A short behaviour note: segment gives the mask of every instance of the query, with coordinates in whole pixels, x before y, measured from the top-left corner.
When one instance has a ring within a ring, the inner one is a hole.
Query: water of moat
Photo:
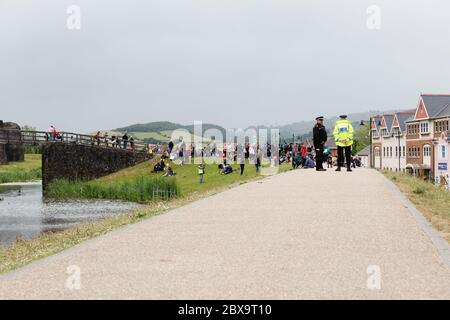
[[[17,238],[26,239],[34,238],[45,232],[53,231],[57,231],[73,227],[83,222],[91,221],[107,217],[128,211],[137,206],[137,204],[117,201],[97,200],[54,200],[44,199],[42,195],[42,187],[41,183],[16,183],[12,184],[4,184],[0,185],[0,245],[7,245],[15,243]]]

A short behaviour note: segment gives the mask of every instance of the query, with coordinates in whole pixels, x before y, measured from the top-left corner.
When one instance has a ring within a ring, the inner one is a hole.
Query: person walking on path
[[[316,118],[316,122],[317,122],[313,129],[313,142],[316,154],[316,171],[325,171],[327,170],[323,168],[324,156],[324,152],[325,144],[327,140],[327,134],[325,126],[323,124],[324,120],[324,116],[320,116]]]
[[[256,172],[258,173],[260,171],[261,163],[261,159],[262,155],[261,151],[259,147],[259,144],[257,147],[256,156],[255,154],[256,159],[255,160],[255,164]]]
[[[240,165],[240,175],[242,176],[244,172],[245,166],[245,159],[246,158],[242,157],[239,159]]]
[[[338,167],[337,167],[336,171],[341,171],[341,168],[344,164],[344,152],[345,156],[347,171],[350,172],[352,171],[350,166],[351,164],[351,149],[353,142],[353,135],[354,129],[353,129],[351,121],[347,120],[347,115],[341,115],[339,120],[336,122],[335,127],[333,133],[338,150],[338,159],[337,163]]]

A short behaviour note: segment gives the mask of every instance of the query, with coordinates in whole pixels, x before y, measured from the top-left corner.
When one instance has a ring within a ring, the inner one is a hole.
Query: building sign
[[[438,170],[446,171],[447,169],[447,163],[438,163]]]

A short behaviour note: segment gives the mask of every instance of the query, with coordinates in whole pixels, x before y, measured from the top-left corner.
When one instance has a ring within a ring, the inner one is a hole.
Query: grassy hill
[[[122,133],[127,132],[135,137],[148,143],[167,143],[170,139],[173,131],[177,129],[184,129],[194,135],[194,125],[183,125],[167,121],[158,121],[156,122],[152,122],[140,124],[135,124],[113,130]],[[300,136],[303,140],[312,138],[312,129],[315,122],[313,119],[309,121],[300,121],[280,126],[250,126],[253,128],[260,129],[279,129],[282,141],[291,142],[293,134],[296,141],[300,140]],[[348,114],[348,118],[353,121],[355,126],[358,126],[361,120],[369,120],[370,115],[380,113],[377,111],[370,111],[366,112]],[[218,129],[225,138],[226,134],[226,129],[218,125],[206,123],[202,125],[203,132],[209,129]],[[335,121],[340,118],[337,116],[330,116],[325,119],[327,127],[330,131]]]
[[[120,128],[114,129],[122,134],[126,132],[140,140],[142,140],[147,143],[167,143],[171,138],[173,131],[179,129],[184,129],[192,134],[192,140],[194,137],[194,125],[183,125],[171,122],[165,121],[160,121],[158,122],[153,122],[142,124],[135,124],[128,126]],[[203,123],[202,126],[202,133],[209,129],[216,129],[220,131],[225,138],[226,129],[218,125]]]

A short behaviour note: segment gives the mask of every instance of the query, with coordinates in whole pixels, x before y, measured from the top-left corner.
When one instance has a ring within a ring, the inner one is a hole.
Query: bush
[[[46,191],[45,196],[52,198],[77,198],[100,199],[120,200],[138,202],[143,202],[161,199],[167,200],[172,197],[179,195],[179,189],[174,178],[166,177],[139,177],[130,180],[111,182],[91,181],[87,182],[79,181],[72,182],[65,180],[61,180],[55,181],[49,184]]]
[[[425,188],[420,186],[416,186],[412,191],[413,193],[418,194],[424,194],[426,192]]]

